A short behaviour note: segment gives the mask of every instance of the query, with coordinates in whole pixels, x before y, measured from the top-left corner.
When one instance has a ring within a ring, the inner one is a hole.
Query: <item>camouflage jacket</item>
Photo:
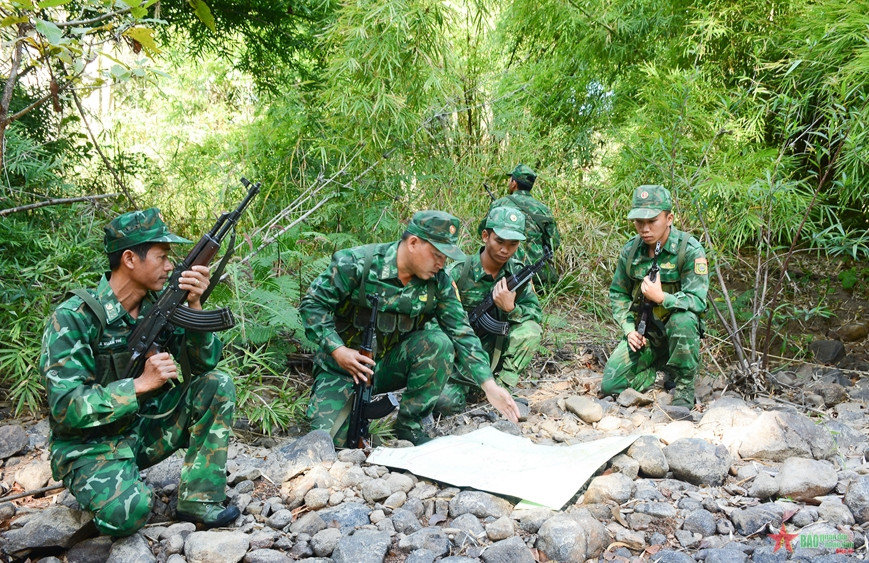
[[[333,255],[330,266],[314,280],[301,301],[299,309],[308,339],[321,344],[314,361],[330,372],[340,371],[330,353],[342,345],[357,347],[370,311],[358,305],[361,291],[380,294],[375,360],[382,357],[401,340],[403,334],[421,329],[429,318],[433,318],[455,345],[456,361],[468,366],[474,380],[481,384],[492,377],[487,357],[469,324],[454,283],[443,270],[430,280],[413,279],[404,287],[398,277],[397,254],[399,242],[363,246],[339,251]],[[370,254],[371,262],[366,273],[365,262]]]
[[[135,429],[141,413],[156,413],[159,392],[137,398],[132,378],[118,379],[127,365],[114,365],[122,362],[121,358],[129,358],[126,342],[136,322],[119,303],[105,276],[91,293],[104,308],[107,324],[104,331],[96,316],[79,296],[71,297],[57,307],[44,330],[39,367],[47,390],[53,470],[56,479],[62,478],[73,466],[77,458],[85,456],[91,459],[133,458],[136,447]],[[177,328],[168,343],[167,349],[177,360],[184,344],[193,375],[204,373],[215,368],[221,356],[222,344],[212,333],[187,332]],[[140,309],[140,319],[157,299],[155,294],[147,294]]]
[[[494,279],[483,268],[481,262],[481,252],[468,256],[463,260],[454,262],[447,271],[458,287],[463,307],[469,312],[479,305],[491,292],[496,282],[503,278],[513,274],[522,268],[522,264],[511,258],[505,265]],[[542,322],[542,312],[538,298],[530,282],[517,296],[515,302],[515,308],[508,314],[496,308],[497,312],[494,316],[499,320],[505,320],[511,324],[518,324],[527,320]]]
[[[699,242],[688,234],[671,227],[669,236],[658,257],[661,281],[665,296],[663,303],[653,309],[657,319],[666,320],[672,311],[691,311],[701,316],[707,309],[708,267],[704,251]],[[609,290],[609,296],[613,317],[625,335],[635,330],[636,317],[642,298],[640,287],[642,279],[647,275],[652,263],[648,249],[636,235],[624,245],[619,256],[614,277]],[[628,260],[633,252],[633,259],[629,265]],[[682,258],[678,258],[681,250]]]

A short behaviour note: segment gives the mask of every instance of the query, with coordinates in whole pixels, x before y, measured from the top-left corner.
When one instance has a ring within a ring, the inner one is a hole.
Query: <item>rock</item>
[[[450,541],[441,528],[435,527],[425,527],[407,536],[399,541],[399,549],[406,552],[422,549],[428,550],[436,554],[436,557],[446,555],[450,550]]]
[[[633,492],[633,481],[625,475],[621,473],[610,473],[612,474],[599,476],[592,479],[588,486],[583,500],[584,504],[591,504],[604,503],[608,501],[612,501],[618,504],[622,504],[630,499]]]
[[[764,471],[761,471],[755,478],[749,490],[750,496],[761,499],[766,499],[778,495],[779,491],[779,487],[778,480]]]
[[[331,555],[342,536],[341,531],[335,528],[327,528],[314,534],[310,542],[311,547],[315,555],[319,557],[326,557]]]
[[[404,534],[410,534],[419,530],[423,527],[417,517],[410,511],[402,509],[396,509],[392,515],[392,520],[394,528],[397,532]]]
[[[627,449],[627,455],[636,460],[639,464],[640,474],[653,478],[661,478],[665,476],[669,470],[669,466],[658,440],[653,436],[641,436]]]
[[[365,505],[357,502],[346,502],[340,505],[321,510],[317,513],[327,526],[332,527],[336,525],[341,528],[343,534],[353,529],[358,526],[362,526],[369,523],[369,516],[371,509]]]
[[[7,424],[0,427],[0,460],[4,460],[23,451],[28,446],[28,438],[24,428],[16,424]]]
[[[113,543],[106,563],[156,563],[157,559],[152,552],[150,546],[144,536],[140,532],[132,535],[118,539]],[[219,559],[214,559],[213,563],[220,563],[227,560]],[[232,562],[241,560],[241,556]],[[196,560],[188,559],[192,563]]]
[[[510,514],[513,508],[511,503],[501,498],[485,492],[470,490],[459,492],[456,496],[451,499],[449,503],[449,510],[450,516],[454,518],[463,514],[470,513],[480,518],[485,518],[490,516],[496,518]]]
[[[429,550],[425,549],[421,549],[413,552],[406,557],[405,563],[434,563],[436,558],[436,554]],[[446,559],[440,559],[441,563]]]
[[[665,518],[675,518],[677,514],[676,508],[666,502],[642,502],[635,505],[635,512],[641,514],[646,514],[654,518],[664,519]]]
[[[785,510],[782,506],[776,503],[767,503],[743,509],[739,509],[733,510],[730,514],[730,518],[734,525],[738,533],[744,536],[748,536],[766,528],[768,523],[770,530],[776,530],[780,527]]]
[[[710,404],[699,423],[700,428],[715,427],[726,429],[747,426],[757,418],[758,413],[747,405],[744,400],[733,397],[722,397]]]
[[[304,497],[304,504],[311,510],[318,510],[327,506],[328,506],[330,495],[330,490],[323,488],[312,488]]]
[[[48,508],[25,515],[13,522],[13,526],[21,526],[9,530],[2,535],[5,544],[3,548],[5,552],[13,555],[22,552],[35,548],[56,546],[66,548],[70,547],[70,541],[75,533],[92,520],[92,515],[78,510],[73,510],[65,506],[53,506]]]
[[[645,406],[650,404],[653,402],[650,397],[637,391],[629,387],[621,392],[615,401],[623,407],[640,406]]]
[[[336,563],[382,563],[391,543],[389,533],[364,529],[354,531],[353,535],[341,537],[334,549],[331,559]]]
[[[558,513],[546,520],[539,529],[536,548],[544,553],[549,559],[559,561],[584,561],[589,558],[597,557],[609,543],[610,539],[604,526],[592,516],[588,510],[581,509],[568,514]]]
[[[386,480],[391,492],[395,493],[400,491],[405,493],[409,493],[414,489],[416,484],[412,478],[407,475],[397,473],[389,474],[389,476]]]
[[[270,476],[274,482],[283,483],[325,461],[334,461],[338,459],[330,434],[323,430],[315,430],[300,438],[277,448],[272,449],[268,461],[277,462],[278,470],[272,469]]]
[[[486,563],[534,563],[537,561],[530,550],[522,539],[517,535],[512,537],[499,541],[488,547],[482,554],[482,560]]]
[[[51,477],[51,469],[49,461],[36,460],[29,463],[20,469],[15,474],[15,481],[19,483],[25,491],[41,488],[47,485]]]
[[[717,548],[706,550],[706,554],[705,563],[746,563],[748,559],[747,555],[738,549],[734,548]]]
[[[500,541],[513,536],[515,532],[513,522],[508,516],[503,516],[485,526],[486,534],[491,541]]]
[[[391,490],[387,482],[382,479],[372,479],[363,484],[362,489],[362,497],[369,503],[374,503],[386,499],[391,494]]]
[[[600,421],[603,417],[603,407],[599,402],[592,398],[585,396],[570,396],[565,401],[565,406],[567,410],[577,415],[580,419],[589,424]]]
[[[837,498],[828,498],[822,502],[818,508],[818,517],[824,520],[835,526],[841,526],[839,525],[849,526],[855,523],[855,519],[849,508],[843,504],[841,500]]]
[[[289,531],[295,534],[306,534],[311,537],[323,529],[327,528],[327,524],[321,515],[323,511],[318,512],[309,512],[304,514],[297,521],[290,523]],[[289,513],[289,520],[281,526],[271,526],[274,528],[280,529],[286,526],[292,519],[292,514],[287,510],[277,512],[275,516],[283,512]],[[281,518],[281,524],[285,519]],[[268,523],[271,525],[271,518]]]
[[[826,407],[832,407],[840,403],[847,402],[849,399],[849,395],[843,386],[835,383],[821,385],[813,390],[821,396]]]
[[[661,550],[654,555],[654,559],[655,563],[695,563],[692,557],[684,553],[676,551],[666,550]]]
[[[71,563],[103,563],[108,560],[112,549],[113,538],[106,536],[99,536],[79,542],[71,547],[67,554],[67,560]]]
[[[846,353],[843,343],[838,340],[818,340],[811,343],[809,347],[815,359],[818,363],[829,364],[836,364],[845,357]]]
[[[281,551],[272,549],[256,549],[248,552],[243,559],[243,563],[292,563],[293,560],[285,553]]]
[[[610,465],[613,471],[625,475],[628,479],[633,480],[638,476],[640,467],[638,462],[632,458],[624,454],[619,454],[611,460]]]
[[[852,481],[844,496],[843,501],[854,517],[857,523],[863,524],[869,521],[869,476],[862,476]]]
[[[544,508],[537,509],[534,509],[518,511],[514,513],[514,517],[518,516],[520,528],[525,531],[532,534],[536,534],[544,522],[553,516],[557,512]]]
[[[717,525],[714,517],[712,513],[706,510],[701,508],[688,513],[682,525],[683,529],[693,533],[697,533],[704,537],[715,535],[717,530]]]
[[[272,528],[280,530],[293,522],[293,514],[290,510],[284,509],[280,509],[268,517],[266,524]],[[301,519],[294,523],[295,525],[305,521],[305,517],[313,517],[319,520],[319,517],[314,513],[308,512]],[[320,519],[320,523],[324,528],[325,526]]]
[[[783,497],[788,497],[798,500],[808,500],[814,497],[826,494],[836,486],[838,480],[836,471],[830,462],[795,457],[786,459],[781,468],[777,480],[779,489],[778,494]]]
[[[696,485],[718,485],[722,484],[727,475],[732,464],[732,458],[724,446],[714,446],[704,440],[695,438],[685,438],[676,441],[663,449],[668,464],[675,477]]]
[[[693,422],[682,420],[668,423],[661,428],[657,433],[658,436],[663,444],[671,444],[681,439],[694,437],[695,429]]]
[[[205,531],[190,533],[185,543],[184,553],[188,563],[236,563],[244,557],[249,547],[249,538],[247,534],[237,531]]]
[[[847,324],[840,327],[835,331],[841,340],[845,342],[854,342],[864,339],[869,333],[869,322],[865,321],[860,321]]]
[[[807,417],[795,412],[769,411],[763,413],[749,426],[742,431],[743,439],[738,448],[739,455],[743,458],[755,458],[773,461],[783,461],[790,457],[808,457],[816,459],[826,459],[832,454],[833,442],[828,431],[816,424]]]

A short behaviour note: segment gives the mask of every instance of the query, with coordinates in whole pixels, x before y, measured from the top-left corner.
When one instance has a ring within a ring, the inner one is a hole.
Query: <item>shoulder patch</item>
[[[694,270],[695,274],[700,275],[708,275],[708,269],[707,258],[701,257],[694,260]]]

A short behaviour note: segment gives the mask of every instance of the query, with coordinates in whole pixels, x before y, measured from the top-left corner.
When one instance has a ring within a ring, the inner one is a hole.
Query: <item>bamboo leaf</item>
[[[214,18],[208,5],[202,0],[188,0],[189,5],[194,9],[194,12],[198,19],[214,33],[216,33],[216,26]]]

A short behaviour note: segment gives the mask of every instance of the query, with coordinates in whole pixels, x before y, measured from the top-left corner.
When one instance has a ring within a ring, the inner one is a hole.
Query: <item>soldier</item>
[[[314,358],[314,383],[307,412],[313,428],[329,430],[336,445],[344,445],[355,382],[373,380],[373,394],[405,388],[394,427],[396,437],[420,444],[430,440],[420,421],[431,413],[446,381],[454,359],[463,364],[494,406],[506,417],[514,422],[518,421],[518,409],[509,392],[495,383],[486,356],[468,323],[454,284],[443,270],[446,257],[459,258],[463,256],[456,245],[459,220],[442,211],[420,211],[414,215],[399,242],[368,245],[335,252],[329,267],[313,281],[299,307],[307,337],[321,345]],[[380,294],[375,361],[358,352],[357,346],[371,313],[365,296],[373,292]]]
[[[110,268],[95,290],[77,290],[55,310],[44,331],[40,366],[48,396],[52,472],[55,479],[62,481],[84,509],[93,511],[95,528],[110,536],[131,535],[147,522],[155,493],[140,478],[140,470],[161,461],[183,446],[187,449],[179,480],[177,518],[213,527],[226,525],[237,518],[240,512],[234,505],[224,509],[227,449],[235,403],[235,386],[230,376],[214,370],[220,358],[223,345],[213,334],[176,329],[163,351],[147,358],[143,372],[132,378],[121,377],[131,357],[126,342],[136,322],[149,310],[173,269],[169,257],[170,243],[191,243],[169,231],[157,208],[122,214],[105,227],[105,246]],[[201,297],[209,283],[209,268],[196,265],[181,275],[178,287],[189,292],[188,307],[201,310]],[[184,384],[175,384],[179,374],[176,360],[183,366]]]
[[[542,313],[537,296],[531,282],[516,291],[507,290],[507,279],[523,267],[513,258],[521,241],[526,239],[524,234],[526,225],[524,213],[513,207],[497,207],[489,211],[482,234],[483,247],[478,252],[452,264],[448,272],[459,288],[462,304],[466,311],[472,311],[491,294],[496,307],[495,320],[509,323],[509,333],[505,336],[488,333],[481,328],[475,330],[487,355],[498,383],[509,389],[517,386],[520,376],[531,361],[542,338]],[[436,411],[443,414],[455,414],[465,406],[469,388],[475,386],[475,381],[461,363],[455,363],[452,374],[438,400]]]
[[[621,250],[609,294],[613,316],[625,336],[613,352],[605,367],[601,388],[602,394],[617,394],[629,387],[642,392],[654,383],[657,369],[665,370],[669,381],[674,387],[672,405],[692,408],[694,404],[694,380],[699,367],[700,343],[703,327],[702,317],[707,308],[708,268],[704,250],[696,239],[672,226],[674,220],[670,192],[661,185],[642,185],[635,190],[632,207],[628,215],[638,233]],[[644,337],[636,331],[637,315],[644,297],[656,305]],[[658,241],[662,243],[658,260],[660,275],[651,283],[648,275],[653,259],[655,246]]]
[[[538,261],[544,255],[543,246],[549,246],[553,252],[559,248],[561,241],[558,229],[550,209],[531,195],[531,191],[537,176],[531,168],[519,163],[509,175],[508,190],[509,195],[499,198],[490,205],[490,210],[497,207],[516,207],[526,215],[526,242],[516,251],[516,260],[521,263],[530,264]],[[558,281],[559,275],[553,264],[549,263],[535,276],[538,290],[552,289]],[[482,232],[484,226],[482,221],[477,232]]]

